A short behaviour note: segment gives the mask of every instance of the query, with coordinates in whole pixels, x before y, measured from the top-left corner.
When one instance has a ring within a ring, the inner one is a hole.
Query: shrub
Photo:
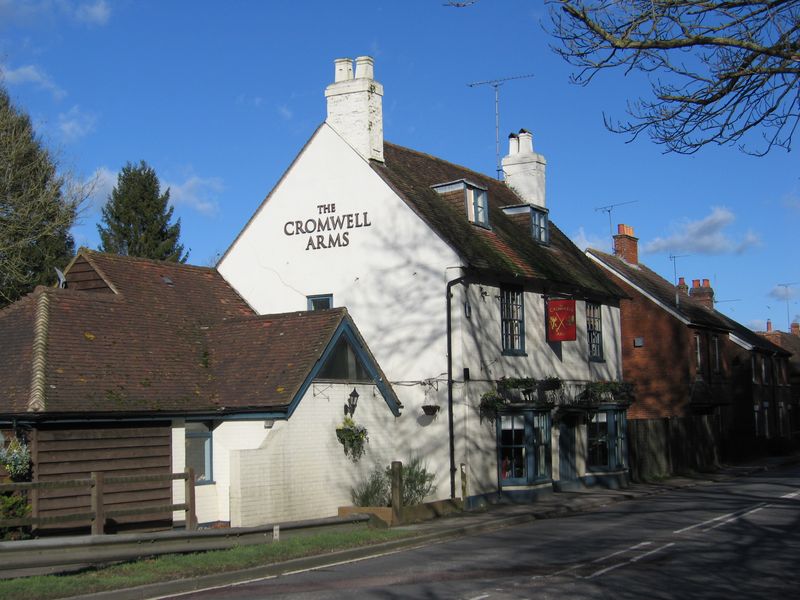
[[[15,519],[28,517],[30,513],[30,507],[24,494],[13,492],[0,493],[0,519]],[[14,527],[0,528],[0,539],[5,540],[17,540],[29,537],[30,527],[20,526]]]
[[[428,495],[435,490],[434,480],[436,475],[427,471],[427,466],[418,455],[410,459],[408,463],[403,466],[403,484],[402,505],[407,506],[421,504]],[[391,466],[386,469],[387,476],[391,482]]]
[[[351,500],[355,506],[390,506],[390,480],[386,475],[386,471],[379,466],[375,466],[365,480],[358,484],[351,491]]]
[[[383,469],[376,466],[364,480],[351,490],[351,500],[355,506],[391,506],[391,488],[392,472],[391,465]],[[402,505],[407,506],[419,504],[423,502],[425,498],[435,490],[435,474],[427,472],[427,466],[420,457],[412,457],[403,467],[403,486]]]

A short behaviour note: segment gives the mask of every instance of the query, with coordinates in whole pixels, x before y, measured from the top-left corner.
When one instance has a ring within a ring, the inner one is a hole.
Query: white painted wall
[[[332,384],[319,382],[312,385],[289,420],[276,422],[268,438],[262,446],[252,449],[231,450],[230,518],[232,526],[247,526],[336,515],[339,506],[352,505],[350,490],[376,466],[384,468],[394,460],[407,461],[417,449],[402,442],[415,437],[408,427],[413,422],[409,419],[396,418],[374,385]],[[367,428],[369,439],[365,455],[356,464],[346,457],[334,431],[344,418],[343,407],[354,386],[360,395],[354,417],[357,424]]]
[[[219,263],[218,270],[260,314],[306,309],[306,296],[333,293],[334,306],[346,306],[406,409],[391,429],[394,438],[386,442],[389,455],[396,440],[410,450],[424,453],[438,476],[438,498],[449,496],[449,456],[447,423],[445,282],[461,275],[459,258],[330,126],[322,125]],[[497,490],[495,429],[479,422],[478,401],[500,376],[558,376],[564,379],[616,379],[621,376],[619,310],[603,305],[605,363],[589,363],[584,301],[577,301],[578,341],[561,343],[560,355],[545,340],[544,298],[538,293],[525,293],[527,357],[507,357],[500,354],[499,282],[484,286],[485,297],[477,284],[454,288],[453,317],[454,418],[456,437],[456,465],[467,463],[471,495]],[[269,477],[285,477],[282,491],[269,501],[305,502],[303,495],[294,488],[298,470],[291,467],[288,456],[270,458],[256,450],[231,453],[231,518],[237,522],[277,517],[274,508],[267,515],[251,504],[244,481],[234,484],[234,479],[252,471],[263,473],[263,461],[284,461],[286,469]],[[316,237],[294,233],[308,221],[350,215],[352,228],[336,232],[347,235],[347,245],[315,250]],[[307,439],[293,423],[314,418],[303,409],[271,434],[284,440],[277,447],[288,448]],[[436,419],[422,416],[421,405],[427,403],[438,403],[442,409]],[[464,302],[468,297],[473,311],[471,319],[464,318]],[[461,382],[464,367],[469,367],[473,383]],[[319,472],[326,490],[334,481]],[[331,452],[331,446],[320,446],[319,452]],[[372,449],[384,443],[376,437]],[[233,500],[235,487],[243,495]],[[271,484],[269,495],[280,489]],[[255,486],[264,490],[265,479]]]

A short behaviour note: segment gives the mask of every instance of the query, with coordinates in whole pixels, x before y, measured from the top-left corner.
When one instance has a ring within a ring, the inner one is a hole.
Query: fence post
[[[460,463],[461,487],[461,496],[462,502],[466,503],[467,495],[467,469],[465,463]]]
[[[104,474],[101,472],[91,472],[92,486],[91,504],[94,515],[92,522],[92,535],[100,535],[104,534],[105,525],[104,502],[103,496],[104,492]]]
[[[194,531],[197,526],[195,499],[195,478],[194,469],[190,467],[185,470],[186,477],[185,482],[185,502],[186,506],[185,513],[185,528],[189,531]]]
[[[392,515],[392,524],[401,524],[402,508],[403,480],[402,469],[402,462],[394,460],[391,464],[391,493]]]

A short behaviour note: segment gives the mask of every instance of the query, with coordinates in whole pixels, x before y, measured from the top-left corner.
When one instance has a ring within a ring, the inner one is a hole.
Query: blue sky
[[[794,155],[779,149],[760,159],[727,147],[709,147],[694,156],[667,155],[644,137],[632,143],[604,129],[602,114],[623,119],[627,100],[646,90],[646,78],[606,72],[587,88],[569,84],[570,68],[548,48],[551,40],[540,25],[548,15],[541,1],[485,0],[465,9],[446,8],[442,0],[258,2],[60,0],[0,1],[0,67],[13,103],[31,116],[43,141],[79,179],[98,181],[74,234],[79,244],[97,248],[99,211],[125,162],[144,160],[156,169],[163,186],[169,186],[191,263],[207,265],[226,249],[325,116],[324,87],[333,81],[333,58],[374,55],[376,77],[384,86],[384,138],[493,175],[495,163],[494,98],[492,87],[468,87],[467,83],[528,74],[535,77],[507,82],[501,89],[501,154],[506,154],[505,136],[523,127],[533,132],[535,148],[548,158],[547,202],[553,221],[580,245],[610,249],[608,214],[596,207],[629,202],[612,210],[612,222],[631,224],[640,240],[640,261],[672,281],[672,255],[677,255],[677,276],[711,279],[720,310],[746,325],[762,330],[768,317],[779,330],[787,327],[787,291],[790,319],[800,319],[800,274],[796,234],[800,217],[800,170]]]

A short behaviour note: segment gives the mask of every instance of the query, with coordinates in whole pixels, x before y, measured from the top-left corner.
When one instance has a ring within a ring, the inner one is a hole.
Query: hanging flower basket
[[[437,414],[440,409],[441,408],[437,405],[424,405],[423,404],[422,409],[425,415],[429,416],[433,416]]]
[[[22,482],[30,480],[31,470],[31,457],[29,449],[25,443],[14,437],[6,448],[0,448],[0,462],[8,474],[11,480],[15,482]]]
[[[368,443],[368,433],[365,427],[357,425],[349,415],[336,429],[336,435],[338,440],[343,446],[345,455],[354,462],[358,462],[365,452],[365,444]]]
[[[495,390],[484,393],[481,397],[479,408],[480,420],[487,419],[492,425],[495,421],[497,416],[497,412],[506,406],[507,400],[496,391]]]

